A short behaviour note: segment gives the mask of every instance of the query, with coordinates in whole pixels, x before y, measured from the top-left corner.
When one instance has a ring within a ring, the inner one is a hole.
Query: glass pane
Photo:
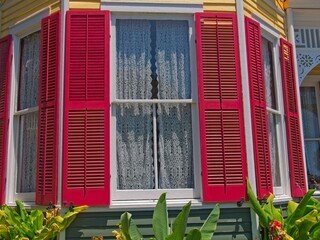
[[[190,68],[189,45],[189,29],[187,21],[156,21],[156,67],[159,85],[159,99],[191,99],[191,77]]]
[[[193,160],[192,135],[191,112],[191,104],[158,104],[158,136],[159,142],[158,146],[159,160],[158,158],[159,166],[159,188],[169,189],[184,188],[193,188],[194,184],[193,179]]]
[[[268,112],[269,135],[270,153],[271,157],[272,171],[273,187],[280,187],[281,185],[280,169],[279,150],[278,145],[277,126],[277,117],[273,114]]]
[[[117,41],[116,45],[117,57],[117,99],[151,99],[151,49],[150,26],[150,22],[146,20],[118,20],[116,22],[116,37]]]
[[[313,87],[301,87],[300,90],[301,104],[302,112],[303,126],[304,134],[304,138],[316,138],[320,137],[319,124],[317,105],[315,88]]]
[[[305,150],[307,165],[308,180],[309,188],[313,189],[315,188],[320,191],[320,141],[305,141]]]
[[[37,147],[38,120],[38,112],[35,112],[24,115],[20,117],[20,141],[18,169],[17,182],[17,193],[35,192],[36,176],[36,169]]]
[[[19,93],[18,102],[18,110],[26,109],[27,108],[34,107],[38,105],[38,93],[39,71],[39,66],[40,56],[39,58],[40,50],[40,32],[36,32],[22,39],[21,42],[20,77]]]
[[[273,64],[272,47],[272,43],[267,40],[264,38],[262,38],[263,59],[264,71],[265,84],[266,92],[266,96],[267,106],[273,109],[277,109],[276,102],[276,93],[273,69]]]
[[[152,117],[152,105],[134,104],[119,104],[116,109],[117,111],[116,115],[117,119],[117,157],[118,189],[153,189],[155,185],[154,181],[155,177],[154,172],[153,147],[153,141],[152,130],[153,126]]]

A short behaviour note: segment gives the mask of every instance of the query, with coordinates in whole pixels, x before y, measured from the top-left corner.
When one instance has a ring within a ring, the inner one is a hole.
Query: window
[[[308,77],[300,88],[300,93],[302,113],[303,126],[304,134],[305,154],[306,158],[308,179],[308,184],[310,189],[315,189],[320,190],[320,185],[319,187],[320,179],[320,161],[319,157],[320,143],[319,115],[319,87],[319,83],[312,78]]]
[[[150,196],[141,196],[148,199],[159,197],[153,192],[163,190],[176,198],[195,198],[194,189],[196,184],[195,175],[195,167],[194,132],[195,120],[194,115],[196,110],[193,102],[192,65],[190,61],[192,52],[191,37],[192,30],[188,19],[175,19],[169,20],[161,18],[133,19],[117,18],[115,22],[116,40],[116,63],[115,84],[116,98],[113,102],[113,108],[116,125],[116,167],[117,171],[116,178],[116,194],[115,199],[121,199],[121,192],[128,194],[128,190],[142,190]],[[139,194],[135,194],[134,198],[139,198]]]
[[[37,141],[38,123],[38,90],[39,76],[40,32],[36,32],[24,37],[20,39],[20,55],[19,78],[16,102],[16,110],[14,114],[15,126],[16,157],[17,161],[16,193],[35,193],[36,175]]]

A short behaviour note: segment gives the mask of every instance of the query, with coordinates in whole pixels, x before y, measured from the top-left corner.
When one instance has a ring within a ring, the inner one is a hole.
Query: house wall
[[[14,25],[23,20],[45,9],[49,8],[51,12],[57,12],[60,8],[60,0],[40,0],[42,1],[36,0],[13,0],[11,1],[7,1],[0,9],[0,38],[9,34],[9,28]]]
[[[209,11],[222,12],[235,12],[236,10],[236,0],[204,0],[204,7],[203,5],[204,11],[211,12]]]
[[[245,15],[254,18],[258,18],[264,21],[280,33],[284,37],[286,36],[285,25],[285,15],[283,10],[279,7],[273,1],[269,0],[244,0],[244,9]]]
[[[116,239],[112,235],[112,231],[118,229],[117,225],[120,220],[120,215],[124,212],[116,211],[112,211],[107,213],[98,212],[86,213],[80,214],[67,230],[66,233],[66,239],[70,240],[91,239],[91,236],[96,236],[100,235],[104,236],[104,240],[109,239]],[[250,213],[249,208],[237,208],[235,209],[229,208],[227,209],[221,209],[221,213],[217,229],[214,235],[213,239],[218,240],[247,240],[252,239]],[[133,218],[141,231],[143,236],[148,239],[152,236],[152,216],[153,212],[150,210],[136,210],[134,211],[129,211],[133,214]],[[190,212],[188,224],[188,229],[201,226],[207,217],[211,210],[207,208],[205,209],[194,209]],[[169,213],[169,217],[173,220],[178,214],[180,210],[171,210]]]

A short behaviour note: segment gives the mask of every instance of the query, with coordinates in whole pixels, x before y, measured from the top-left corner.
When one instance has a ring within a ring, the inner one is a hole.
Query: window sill
[[[289,200],[293,200],[294,199],[290,196],[286,195],[278,195],[280,196],[275,196],[274,201],[274,203],[279,204],[283,203],[287,203]]]

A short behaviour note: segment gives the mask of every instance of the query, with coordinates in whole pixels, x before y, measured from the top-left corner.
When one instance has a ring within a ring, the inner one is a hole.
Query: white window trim
[[[20,40],[28,35],[41,30],[41,22],[42,18],[50,15],[50,10],[47,8],[39,12],[38,12],[19,22],[10,28],[10,35],[11,33],[13,38],[13,42],[12,53],[13,51],[11,71],[10,90],[9,122],[8,129],[8,151],[7,158],[6,183],[6,187],[5,202],[9,205],[15,205],[15,200],[19,200],[24,202],[28,205],[35,205],[35,192],[29,193],[16,193],[17,179],[17,162],[18,158],[16,150],[17,142],[14,135],[14,129],[17,129],[17,122],[13,119],[19,115],[33,112],[38,111],[38,107],[29,108],[21,111],[17,111],[17,103],[19,79],[20,65]]]
[[[267,112],[270,112],[279,116],[279,120],[280,122],[276,129],[278,137],[278,143],[280,167],[280,176],[282,187],[273,187],[273,191],[275,196],[275,201],[281,201],[284,199],[291,199],[290,181],[287,180],[290,179],[289,172],[288,154],[286,150],[287,148],[287,138],[284,108],[284,101],[282,85],[281,67],[280,56],[280,41],[281,35],[278,31],[255,15],[254,17],[260,23],[261,33],[262,36],[273,44],[272,54],[273,56],[273,67],[275,82],[275,92],[276,96],[277,110],[271,109],[267,107]]]
[[[110,157],[111,179],[111,206],[120,206],[124,203],[130,205],[137,205],[144,204],[152,199],[158,199],[162,192],[167,192],[167,199],[177,199],[178,205],[189,200],[198,201],[194,199],[200,199],[202,187],[201,184],[201,171],[200,142],[199,128],[198,111],[197,98],[198,100],[196,62],[194,61],[190,61],[191,80],[192,94],[191,99],[179,100],[179,102],[186,102],[192,104],[192,124],[194,172],[194,189],[175,189],[153,190],[117,190],[116,142],[116,121],[114,104],[121,102],[127,102],[131,100],[124,100],[116,99],[116,26],[115,28],[116,20],[120,18],[129,19],[141,19],[164,20],[188,20],[189,24],[189,33],[190,39],[189,43],[190,49],[190,59],[196,59],[195,33],[195,27],[194,16],[190,14],[184,15],[151,14],[137,15],[139,14],[117,14],[111,13],[111,25],[110,32],[111,38],[110,46],[111,50],[110,59],[110,85],[111,91],[110,95],[111,107],[112,112],[110,118],[111,122],[110,133]],[[153,102],[170,102],[170,100],[149,100]]]

